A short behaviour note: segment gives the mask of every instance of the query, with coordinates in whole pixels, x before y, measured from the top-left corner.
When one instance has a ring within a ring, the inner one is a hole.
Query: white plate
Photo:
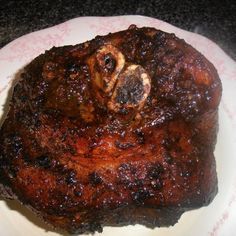
[[[185,31],[159,20],[151,18],[139,16],[120,16],[116,17],[83,17],[74,19],[53,27],[32,33],[15,40],[0,50],[0,106],[4,105],[6,96],[15,75],[25,64],[38,55],[53,46],[56,46],[80,43],[93,38],[98,34],[102,35],[107,33],[125,29],[131,24],[135,24],[138,26],[151,26],[167,32],[175,33],[178,37],[182,38],[201,52],[215,65],[221,78],[223,85],[223,95],[219,111],[220,115],[219,119],[220,127],[215,153],[217,164],[217,168],[219,183],[219,192],[214,200],[209,206],[196,210],[184,213],[178,223],[174,227],[151,230],[139,225],[117,228],[105,227],[102,235],[125,236],[132,235],[139,236],[184,236],[215,235],[226,236],[235,235],[236,229],[236,173],[235,169],[236,165],[236,63],[230,58],[215,44],[209,40],[199,35]],[[33,214],[16,202],[6,201],[0,199],[0,236],[23,236],[27,235],[36,236],[49,236],[58,235],[57,233],[48,231],[48,228],[36,218]]]

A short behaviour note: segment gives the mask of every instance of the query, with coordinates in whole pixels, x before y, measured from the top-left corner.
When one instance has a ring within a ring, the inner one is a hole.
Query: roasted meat
[[[208,205],[217,194],[217,183],[216,166],[213,152],[215,147],[218,127],[218,107],[221,96],[221,84],[216,69],[206,58],[184,41],[171,34],[147,27],[141,28],[131,25],[128,30],[97,37],[90,41],[73,46],[55,47],[36,58],[25,67],[20,79],[15,85],[8,113],[0,131],[0,192],[3,197],[18,200],[31,209],[48,223],[56,228],[73,233],[101,232],[104,226],[122,226],[132,224],[142,224],[150,228],[174,225],[185,211]]]

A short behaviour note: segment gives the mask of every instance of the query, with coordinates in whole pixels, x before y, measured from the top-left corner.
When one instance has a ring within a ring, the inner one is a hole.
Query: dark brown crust
[[[119,226],[138,223],[150,227],[174,225],[184,211],[209,204],[217,192],[217,180],[214,155],[213,155],[218,127],[218,106],[221,96],[221,85],[217,72],[211,63],[197,51],[174,35],[151,28],[140,28],[132,27],[128,30],[99,37],[80,45],[53,48],[35,59],[26,67],[21,79],[15,86],[9,113],[0,131],[0,190],[2,196],[17,199],[38,213],[49,223],[55,227],[66,231],[79,233],[101,231],[103,226],[108,225]],[[124,97],[111,100],[117,86],[125,86],[130,83],[119,83],[119,73],[123,73],[131,65],[140,65],[140,73],[147,73],[149,86],[137,79],[138,85],[131,83],[134,88],[131,92],[125,87],[119,87]],[[118,53],[97,57],[104,45],[111,45],[124,56],[117,58]],[[128,92],[138,97],[125,102]],[[120,63],[120,69],[116,72],[117,62],[124,57],[125,62]],[[114,78],[111,87],[107,88],[110,78]],[[104,57],[104,63],[95,61]],[[114,101],[120,103],[113,106]],[[137,96],[141,88],[141,95]]]

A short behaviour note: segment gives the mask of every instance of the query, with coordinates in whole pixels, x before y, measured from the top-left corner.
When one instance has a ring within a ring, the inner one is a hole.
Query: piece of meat
[[[132,224],[142,224],[150,227],[174,225],[183,212],[210,204],[217,192],[217,179],[215,161],[213,154],[218,127],[218,107],[221,96],[221,84],[216,70],[206,58],[189,45],[174,35],[151,28],[138,28],[132,25],[128,30],[97,37],[90,41],[78,45],[53,48],[39,56],[26,66],[19,82],[15,85],[8,115],[0,131],[0,187],[2,196],[18,200],[31,209],[53,226],[71,233],[101,232],[103,226],[122,226]]]

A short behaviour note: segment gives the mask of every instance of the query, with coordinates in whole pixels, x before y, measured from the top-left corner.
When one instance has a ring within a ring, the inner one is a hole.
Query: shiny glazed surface
[[[128,30],[104,36],[98,36],[93,40],[79,45],[53,48],[35,59],[26,67],[21,79],[15,86],[10,110],[7,118],[1,129],[0,144],[0,175],[2,195],[18,199],[38,213],[49,223],[70,232],[88,232],[101,231],[103,225],[123,225],[139,223],[151,227],[173,225],[184,211],[208,204],[217,193],[217,180],[213,153],[216,140],[218,106],[221,95],[221,84],[216,71],[212,64],[193,48],[174,36],[152,28],[138,28],[131,26]]]

